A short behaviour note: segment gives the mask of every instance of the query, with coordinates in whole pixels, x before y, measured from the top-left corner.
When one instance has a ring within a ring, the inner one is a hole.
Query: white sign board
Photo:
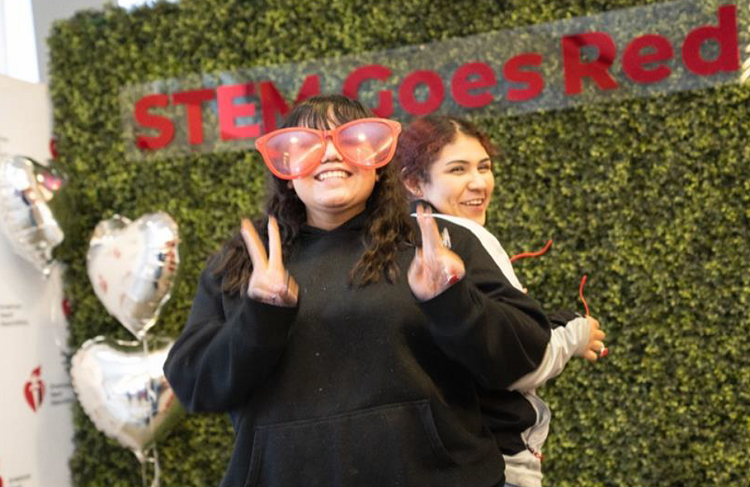
[[[0,235],[0,487],[70,486],[71,482],[68,462],[73,450],[73,433],[71,404],[75,399],[65,364],[66,324],[62,306],[61,268],[55,267],[47,278],[31,264],[12,252],[9,235]],[[42,162],[50,158],[48,145],[51,134],[51,111],[45,85],[27,83],[0,76],[0,159],[12,155],[25,155]]]

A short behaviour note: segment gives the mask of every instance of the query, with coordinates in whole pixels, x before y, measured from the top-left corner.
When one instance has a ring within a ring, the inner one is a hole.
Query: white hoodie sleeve
[[[548,380],[560,374],[566,364],[573,355],[582,356],[589,339],[590,325],[583,316],[570,321],[565,325],[552,330],[551,337],[541,364],[536,370],[522,377],[512,384],[508,389],[524,392],[541,386]],[[477,237],[511,284],[519,290],[524,290],[513,269],[509,256],[495,236],[488,231],[482,226],[468,219],[441,214],[432,215],[462,226],[470,230]]]
[[[512,384],[508,389],[524,392],[541,386],[548,380],[560,374],[566,364],[573,355],[580,356],[585,352],[589,337],[590,325],[584,316],[572,320],[565,325],[552,330],[551,338],[540,366],[535,370],[522,377]]]

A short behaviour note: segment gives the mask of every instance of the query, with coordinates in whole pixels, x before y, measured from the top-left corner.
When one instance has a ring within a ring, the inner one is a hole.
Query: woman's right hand
[[[277,306],[292,307],[297,304],[299,289],[298,285],[285,268],[283,264],[280,233],[278,223],[274,216],[270,216],[268,222],[269,255],[266,254],[266,250],[259,236],[252,223],[244,218],[241,223],[241,233],[253,264],[253,271],[247,289],[247,296],[252,299]]]

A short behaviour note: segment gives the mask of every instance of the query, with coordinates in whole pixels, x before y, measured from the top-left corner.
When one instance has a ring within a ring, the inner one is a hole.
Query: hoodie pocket
[[[439,438],[428,399],[412,402],[389,405],[323,418],[260,426],[255,428],[250,466],[245,486],[334,486],[430,485],[430,479],[437,470],[456,465]]]

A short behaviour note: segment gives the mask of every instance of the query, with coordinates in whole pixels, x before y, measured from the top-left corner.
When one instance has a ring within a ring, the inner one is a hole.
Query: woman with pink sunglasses
[[[165,374],[180,400],[189,411],[225,411],[231,414],[236,436],[234,451],[221,486],[384,486],[497,486],[503,483],[502,461],[493,438],[483,425],[477,389],[501,390],[539,366],[549,339],[550,324],[539,306],[507,281],[475,237],[459,226],[436,221],[420,207],[416,223],[407,215],[401,182],[391,161],[400,130],[399,123],[373,117],[359,102],[335,95],[309,98],[291,111],[284,128],[265,135],[255,142],[272,174],[266,210],[269,216],[257,226],[244,219],[241,233],[228,242],[202,273],[188,322],[165,363]]]
[[[499,154],[488,138],[467,120],[439,115],[429,115],[416,120],[402,133],[395,157],[404,183],[410,194],[414,208],[418,204],[431,206],[436,212],[434,216],[463,226],[473,232],[511,283],[519,290],[523,290],[507,254],[495,237],[485,230],[486,212],[490,202],[495,182],[492,170],[492,157]],[[542,362],[537,369],[516,381],[506,391],[482,391],[480,399],[486,425],[490,428],[504,457],[507,487],[541,487],[541,451],[549,430],[550,410],[536,393],[536,389],[561,372],[568,361],[575,355],[596,362],[599,353],[606,354],[603,342],[605,335],[594,318],[570,312],[558,312],[548,316],[554,327]]]

